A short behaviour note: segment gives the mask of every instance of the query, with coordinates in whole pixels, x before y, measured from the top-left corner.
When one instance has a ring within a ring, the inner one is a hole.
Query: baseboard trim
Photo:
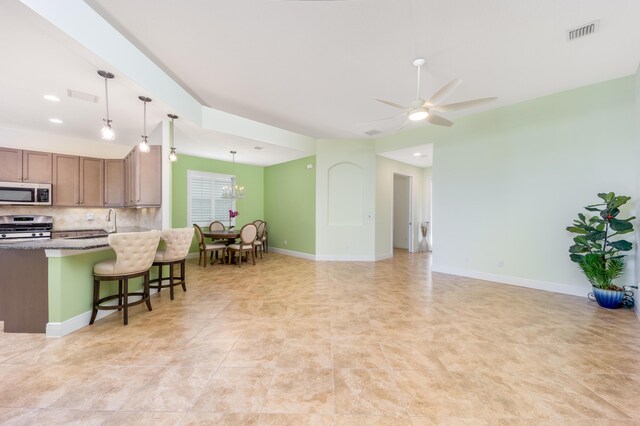
[[[318,261],[365,261],[369,262],[376,261],[376,255],[316,255],[315,258]]]
[[[499,283],[558,293],[582,297],[586,297],[589,292],[588,288],[582,288],[566,284],[543,281],[490,273],[437,265],[432,265],[432,272],[442,273],[472,278]]]
[[[315,261],[316,259],[316,255],[303,252],[296,251],[290,250],[274,247],[269,247],[269,251],[272,252],[286,255]]]
[[[92,311],[87,311],[76,316],[61,322],[48,322],[46,326],[46,337],[62,337],[89,325],[91,317]],[[118,311],[115,310],[99,310],[96,319],[99,320]],[[113,305],[118,304],[116,300],[105,303],[107,305]],[[153,295],[159,291],[156,289],[151,289],[150,293]]]
[[[375,258],[376,261],[381,260],[388,259],[393,257],[393,253],[391,252],[383,254],[379,255],[376,255]]]

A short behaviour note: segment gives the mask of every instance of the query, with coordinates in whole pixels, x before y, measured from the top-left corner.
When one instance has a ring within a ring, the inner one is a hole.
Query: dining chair
[[[243,226],[240,232],[240,243],[230,244],[227,248],[229,256],[229,262],[232,262],[232,254],[239,253],[237,264],[241,268],[242,258],[244,253],[248,254],[250,252],[252,257],[253,265],[255,265],[254,243],[257,235],[257,227],[251,223]]]
[[[254,242],[254,251],[257,256],[258,250],[259,250],[261,260],[263,257],[264,247],[265,245],[262,239],[264,235],[264,232],[266,228],[266,222],[260,221],[259,225],[257,227],[257,232],[256,239]]]
[[[203,263],[203,267],[206,267],[207,261],[207,254],[210,253],[210,261],[212,261],[214,252],[222,251],[222,255],[223,263],[225,258],[227,246],[221,243],[206,243],[204,237],[201,227],[197,224],[193,224],[195,230],[196,238],[198,242],[199,246],[199,263],[197,264]]]
[[[215,220],[217,221],[212,221],[209,225],[209,231],[223,231],[225,230],[225,226],[222,222]],[[228,240],[224,239],[213,239],[212,237],[212,243],[219,243],[228,244]]]
[[[166,229],[161,231],[161,238],[165,243],[165,248],[156,251],[153,266],[158,266],[158,278],[150,280],[150,288],[157,289],[159,293],[163,288],[169,288],[170,295],[170,299],[174,300],[174,286],[181,285],[184,292],[186,290],[185,263],[193,238],[194,232],[194,228],[180,228],[178,229]],[[169,277],[163,277],[163,266],[169,266]],[[180,265],[180,276],[175,276],[174,269],[175,265]]]
[[[108,236],[109,246],[116,252],[116,258],[103,261],[94,265],[93,307],[90,324],[93,324],[97,316],[98,310],[123,310],[123,319],[124,325],[128,325],[128,308],[141,303],[146,303],[147,309],[151,311],[149,283],[149,271],[153,263],[160,238],[160,231],[149,231],[147,232],[115,233]],[[118,293],[100,298],[100,286],[103,281],[118,281]],[[143,276],[143,286],[142,291],[134,292],[129,292],[129,279]],[[129,296],[139,296],[142,298],[134,302],[129,302]],[[115,305],[107,305],[103,303],[115,299],[119,302]]]

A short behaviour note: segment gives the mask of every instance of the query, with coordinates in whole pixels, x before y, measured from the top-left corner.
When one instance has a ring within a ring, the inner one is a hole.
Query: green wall
[[[172,164],[172,227],[177,228],[191,226],[188,222],[187,215],[188,202],[187,197],[187,170],[225,174],[234,174],[233,163],[222,161],[185,155],[180,155],[178,161]],[[235,168],[238,183],[244,187],[246,198],[242,200],[238,200],[236,208],[240,215],[236,219],[236,227],[264,218],[264,168],[259,166],[242,165],[236,163]],[[198,251],[194,238],[194,244],[192,244],[191,251]]]
[[[316,202],[316,158],[314,156],[266,167],[264,171],[264,188],[265,200],[264,205],[265,219],[268,223],[269,241],[270,246],[304,253],[315,254]],[[314,168],[306,169],[307,164],[312,164]]]

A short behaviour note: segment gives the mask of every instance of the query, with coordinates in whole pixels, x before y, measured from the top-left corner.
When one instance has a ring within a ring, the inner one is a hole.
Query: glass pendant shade
[[[176,149],[172,147],[169,156],[169,160],[172,162],[174,162],[178,160],[176,152]]]
[[[108,124],[102,127],[101,132],[101,136],[103,140],[111,141],[115,140],[116,135],[114,129],[110,126],[112,125]]]

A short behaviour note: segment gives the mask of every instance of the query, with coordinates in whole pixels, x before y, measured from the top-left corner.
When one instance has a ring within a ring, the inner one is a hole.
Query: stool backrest
[[[256,238],[257,232],[257,227],[253,224],[247,224],[243,226],[240,232],[241,245],[246,245],[253,244]]]
[[[264,234],[264,232],[266,228],[266,222],[261,222],[257,227],[257,239],[260,240],[261,240]]]
[[[160,231],[155,231],[124,233],[116,233],[108,235],[108,243],[116,253],[117,258],[114,270],[114,274],[126,274],[145,271],[151,267],[154,260],[160,237]]]
[[[166,229],[161,231],[161,237],[166,246],[163,259],[166,261],[171,261],[184,259],[187,255],[193,239],[194,232],[194,228],[177,228],[175,229]]]

